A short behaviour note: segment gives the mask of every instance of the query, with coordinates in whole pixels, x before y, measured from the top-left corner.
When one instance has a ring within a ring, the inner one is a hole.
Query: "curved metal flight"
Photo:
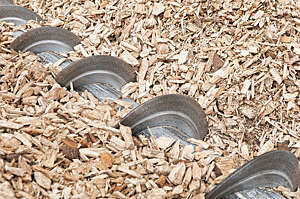
[[[4,6],[0,6],[0,21],[10,22],[15,24],[16,25],[21,25],[27,23],[27,21],[31,20],[42,21],[42,18],[38,15],[27,8],[19,6],[10,5],[6,5]]]
[[[66,53],[73,50],[73,47],[80,43],[79,38],[71,32],[58,27],[41,27],[29,31],[24,33],[18,37],[12,42],[11,46],[14,50],[23,52],[30,51],[37,54],[50,51]]]
[[[0,0],[0,6],[11,5],[13,5],[13,3],[14,5],[13,0]]]
[[[269,187],[284,186],[294,191],[299,185],[300,176],[299,171],[299,164],[297,159],[294,154],[288,151],[272,151],[257,157],[240,168],[233,173],[206,195],[206,199],[216,199],[225,198],[231,194],[245,190],[250,190],[254,188],[263,187]]]
[[[51,63],[53,64],[60,60],[60,59],[64,58],[63,56],[58,53],[51,51],[46,51],[48,52],[44,52],[37,54],[41,60],[43,62],[47,63]],[[67,59],[61,63],[60,66],[62,68],[64,68],[68,66],[71,62],[71,61]]]
[[[201,107],[194,99],[184,95],[173,94],[159,96],[140,105],[134,109],[123,118],[120,122],[120,124],[131,127],[134,135],[142,133],[147,133],[146,129],[150,129],[154,127],[163,127],[167,128],[170,136],[179,138],[184,141],[188,138],[203,139],[206,135],[208,131],[207,122],[205,114]],[[165,130],[160,132],[156,130],[156,134],[159,136],[165,136]]]
[[[94,83],[96,84],[88,84],[80,86],[75,87],[75,90],[78,92],[82,92],[86,90],[87,90],[96,97],[99,101],[103,101],[105,99],[111,101],[111,100],[121,98],[122,96],[121,92],[110,85],[108,84],[98,83]],[[131,104],[134,109],[136,107],[140,104],[138,104],[133,100],[128,98],[124,98],[121,100],[127,102],[131,103]]]
[[[91,93],[98,99],[101,101],[104,99],[109,98],[120,98],[121,96],[121,95],[120,91],[117,90],[111,86],[106,84],[96,83],[94,84],[87,84],[80,86],[75,87],[74,89],[79,92],[83,92],[83,91],[87,90]]]
[[[152,134],[155,138],[164,137],[170,137],[175,139],[173,140],[179,140],[180,142],[183,146],[190,145],[191,145],[191,143],[187,141],[191,137],[186,134],[185,131],[183,134],[178,128],[170,126],[155,126],[157,127],[148,128],[142,131],[137,134],[133,134],[136,135],[143,135],[148,138],[149,138],[150,134]]]
[[[56,81],[63,86],[69,86],[70,82],[72,82],[74,88],[81,87],[85,85],[100,83],[105,85],[106,84],[111,86],[115,89],[120,90],[122,86],[129,82],[133,82],[136,81],[136,76],[134,71],[130,65],[118,58],[106,55],[98,55],[96,56],[92,56],[84,58],[72,63],[62,70],[56,77]]]
[[[257,188],[250,190],[246,190],[239,192],[233,194],[228,196],[222,197],[222,199],[286,199],[285,197],[277,193],[272,190],[262,189]]]

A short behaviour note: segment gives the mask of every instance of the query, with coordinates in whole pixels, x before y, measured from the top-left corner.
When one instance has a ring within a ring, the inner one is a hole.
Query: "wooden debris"
[[[182,163],[178,163],[172,170],[168,176],[168,178],[172,183],[176,185],[181,184],[184,176],[186,167],[184,163],[180,162]]]
[[[122,125],[120,125],[120,129],[123,139],[124,137],[126,147],[127,149],[131,149],[131,151],[134,147],[134,145],[132,135],[131,129],[130,127],[126,127]]]
[[[155,182],[160,188],[165,187],[163,186],[167,183],[166,182],[167,177],[163,175],[159,177]]]
[[[285,36],[281,36],[280,39],[281,42],[286,43],[291,43],[293,41],[293,37]]]
[[[224,62],[219,56],[216,52],[211,52],[208,56],[208,60],[206,68],[207,71],[211,71],[212,73],[215,72],[221,68],[224,64]]]
[[[40,172],[34,172],[34,177],[37,183],[42,187],[48,190],[49,189],[50,189],[51,184],[51,180],[43,174]]]
[[[156,139],[156,143],[158,147],[164,150],[170,147],[175,141],[173,138],[167,137],[158,137],[160,138]]]
[[[157,16],[165,11],[165,6],[161,3],[154,3],[154,5],[153,9],[152,14]]]
[[[97,165],[99,165],[98,167],[103,170],[106,170],[112,167],[113,163],[113,157],[110,153],[106,152],[104,152],[100,157],[100,163]]]
[[[19,27],[1,21],[0,53],[0,198],[170,198],[199,198],[204,199],[205,193],[249,160],[270,150],[285,149],[300,157],[299,115],[300,107],[299,100],[300,76],[299,57],[300,53],[299,40],[299,4],[287,1],[244,1],[234,0],[230,2],[164,1],[37,1],[22,0],[15,1],[16,5],[25,6],[43,17],[43,23],[32,21]],[[66,59],[74,61],[91,55],[111,55],[122,59],[131,65],[138,74],[137,82],[126,84],[122,89],[122,95],[141,103],[159,95],[177,93],[191,96],[201,105],[207,116],[209,133],[205,140],[188,139],[195,147],[183,146],[172,138],[164,138],[152,139],[132,137],[128,127],[114,128],[120,119],[132,109],[130,103],[117,99],[113,103],[106,101],[100,102],[89,92],[78,93],[59,86],[51,75],[61,70],[60,65]],[[60,54],[64,57],[54,64],[44,64],[32,53],[14,52],[9,46],[14,39],[13,34],[17,31],[25,31],[45,25],[60,27],[71,31],[80,37],[82,42],[72,52]],[[279,186],[276,191],[291,199],[299,199],[299,191],[291,192]],[[122,110],[115,108],[115,104],[122,106]]]
[[[137,172],[130,170],[127,168],[123,166],[118,166],[118,170],[125,173],[129,174],[129,175],[137,178],[141,178],[141,175]]]
[[[21,124],[15,123],[10,121],[0,120],[0,128],[6,128],[15,129],[19,129],[23,127],[23,125]]]
[[[241,113],[249,119],[254,119],[256,116],[256,112],[255,108],[247,105],[243,106],[240,108]]]
[[[65,156],[66,158],[71,159],[75,159],[79,158],[79,149],[77,148],[72,147],[67,145],[63,145],[61,148],[62,152]]]
[[[184,146],[184,147],[182,151],[182,157],[187,160],[193,161],[194,157],[194,146],[192,145],[188,145]]]
[[[274,68],[273,67],[270,71],[271,74],[275,81],[279,84],[281,84],[282,80],[282,79],[278,71]]]
[[[120,58],[133,66],[135,66],[139,64],[139,61],[129,52],[125,50],[120,56]]]
[[[182,50],[178,56],[177,60],[178,58],[178,64],[183,64],[187,61],[188,57],[188,50]]]

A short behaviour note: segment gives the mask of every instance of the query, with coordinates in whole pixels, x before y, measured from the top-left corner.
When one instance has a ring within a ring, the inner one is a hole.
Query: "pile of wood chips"
[[[292,151],[298,159],[300,155],[300,18],[300,1],[288,0],[209,1],[181,0],[156,1],[136,0],[99,1],[61,0],[46,1],[42,0],[21,0],[14,3],[29,8],[40,15],[45,20],[40,24],[34,22],[18,27],[2,22],[0,36],[0,198],[133,198],[198,198],[203,199],[205,194],[236,169],[253,158],[268,151],[280,149]],[[183,147],[171,138],[148,139],[131,137],[130,128],[123,126],[119,129],[112,128],[131,109],[130,105],[119,100],[112,103],[106,101],[100,102],[88,92],[80,93],[69,91],[57,84],[53,77],[60,69],[58,63],[45,65],[32,53],[21,53],[12,51],[9,46],[13,39],[12,33],[18,30],[28,30],[42,25],[58,26],[70,30],[82,39],[82,43],[76,47],[74,52],[64,55],[66,59],[76,60],[93,55],[104,54],[116,56],[131,64],[137,72],[138,76],[137,82],[127,84],[122,90],[123,95],[142,103],[156,96],[173,93],[189,95],[199,102],[206,112],[209,125],[209,134],[204,141],[192,140],[196,148],[189,146]],[[276,189],[288,198],[300,198],[300,191],[290,192],[282,186]],[[115,108],[115,103],[125,107],[122,111]]]

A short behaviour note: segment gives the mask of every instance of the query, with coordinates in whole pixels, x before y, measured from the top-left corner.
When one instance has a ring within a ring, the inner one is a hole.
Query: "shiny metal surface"
[[[181,137],[190,138],[203,139],[206,135],[208,131],[207,127],[207,123],[205,114],[200,105],[193,99],[187,96],[176,94],[170,94],[157,97],[142,104],[135,108],[122,119],[121,118],[120,124],[122,124],[131,127],[133,134],[139,134],[140,132],[144,132],[148,128],[159,127],[159,126],[163,127],[167,126],[177,130],[177,132]],[[164,135],[164,133],[160,133],[158,134]]]
[[[42,18],[38,15],[27,8],[19,6],[10,5],[6,5],[4,6],[0,6],[0,21],[4,21],[6,22],[13,23],[16,25],[20,25],[25,24],[30,20],[42,21]]]
[[[125,62],[115,57],[111,56],[102,55],[100,56],[91,56],[74,62],[67,67],[62,70],[56,77],[57,82],[64,86],[69,86],[70,82],[72,82],[74,87],[80,87],[89,84],[101,83],[110,85],[116,89],[120,90],[122,86],[129,82],[133,82],[136,81],[136,75],[133,69]]]
[[[70,64],[63,68],[61,72],[55,78],[58,83],[63,86],[69,86],[72,81],[74,90],[81,91],[87,90],[92,93],[95,97],[101,101],[105,99],[111,101],[114,99],[121,98],[121,94],[120,90],[122,86],[129,82],[133,82],[136,81],[136,76],[135,72],[130,65],[118,58],[110,56],[104,55],[99,56],[91,56],[77,61]],[[131,103],[133,107],[139,105],[130,99],[123,99],[123,100]],[[56,59],[52,59],[53,61]]]
[[[286,199],[286,198],[271,190],[263,189],[256,188],[256,189],[249,190],[243,191],[233,194],[232,195],[223,197],[223,199]]]
[[[46,63],[50,63],[54,64],[55,63],[64,57],[61,56],[61,55],[52,51],[48,51],[46,52],[42,52],[37,54],[38,58],[39,56],[41,60],[42,61]],[[64,62],[59,65],[63,68],[65,68],[71,64],[72,63],[68,60],[65,60]]]
[[[73,50],[74,46],[80,43],[80,41],[78,37],[72,33],[66,30],[56,27],[41,27],[29,31],[24,33],[19,36],[12,42],[11,46],[14,50],[23,52],[30,51],[36,54],[49,51],[59,52],[66,53]]]
[[[299,185],[300,178],[299,173],[299,164],[297,159],[294,154],[288,151],[272,151],[257,157],[240,168],[233,173],[206,195],[206,199],[216,199],[225,197],[237,192],[254,189],[260,187],[269,187],[284,186],[294,191]]]

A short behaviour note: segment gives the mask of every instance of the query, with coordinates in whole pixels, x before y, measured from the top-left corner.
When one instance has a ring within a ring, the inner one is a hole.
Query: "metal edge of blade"
[[[14,4],[13,0],[0,0],[0,6],[13,5],[14,5]]]
[[[69,86],[70,82],[72,82],[74,88],[82,86],[89,84],[101,83],[110,85],[114,87],[115,89],[119,90],[123,85],[127,83],[136,81],[136,77],[135,72],[131,67],[131,66],[122,60],[112,56],[104,55],[97,55],[81,59],[75,62],[73,62],[65,68],[63,68],[61,72],[57,74],[55,78],[58,83],[62,86]]]
[[[208,127],[207,123],[206,116],[202,108],[194,99],[184,95],[176,94],[169,94],[156,97],[140,105],[127,114],[124,118],[121,119],[120,124],[131,127],[134,135],[148,128],[160,126],[168,126],[173,127],[178,129],[178,133],[184,133],[186,137],[191,138],[199,139],[203,139],[207,135],[208,131]]]
[[[0,21],[12,22],[13,23],[16,25],[20,25],[24,24],[28,21],[31,20],[42,21],[42,19],[40,16],[29,9],[21,6],[9,5],[3,5],[5,6],[0,6]]]
[[[238,169],[219,184],[212,190],[206,194],[206,199],[217,199],[241,191],[265,186],[268,187],[280,186],[284,186],[294,191],[299,185],[300,178],[299,169],[299,164],[297,159],[294,154],[288,151],[271,151],[257,157]]]
[[[58,50],[54,49],[50,47],[47,48],[47,45],[51,47],[52,44],[58,48],[65,48],[69,51],[74,48],[74,46],[78,45],[80,42],[80,40],[76,35],[69,31],[58,27],[44,26],[42,27],[36,28],[28,31],[24,33],[19,36],[12,42],[10,47],[15,50],[18,51],[31,51],[37,54],[43,52],[48,51],[61,52]],[[35,47],[41,47],[45,50],[35,50]]]

